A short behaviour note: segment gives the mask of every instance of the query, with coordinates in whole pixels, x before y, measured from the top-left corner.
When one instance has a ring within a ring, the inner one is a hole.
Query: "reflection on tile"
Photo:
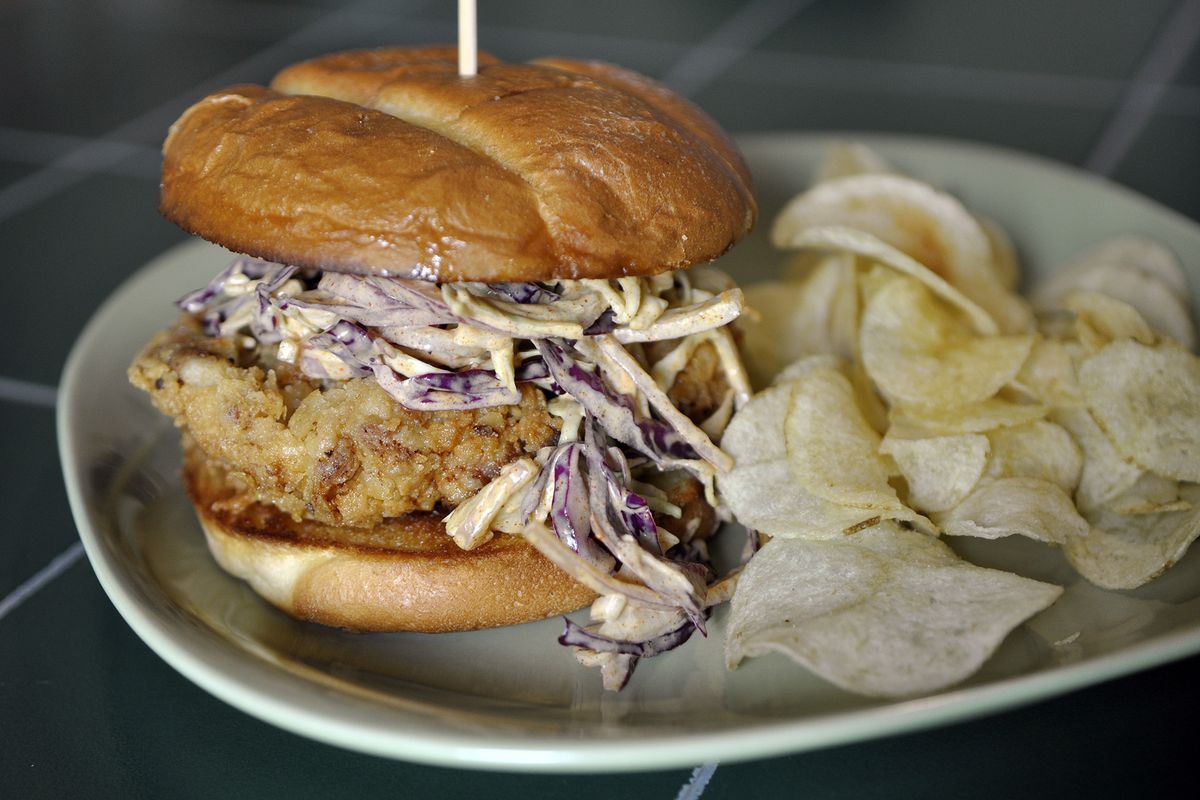
[[[0,507],[5,509],[4,533],[0,537],[0,600],[5,597],[49,563],[78,539],[67,504],[56,444],[53,409],[0,401],[0,441],[4,442],[5,459],[0,488]]]

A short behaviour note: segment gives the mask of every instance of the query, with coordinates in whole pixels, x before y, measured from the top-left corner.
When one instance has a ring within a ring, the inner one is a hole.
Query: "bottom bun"
[[[327,625],[363,631],[451,632],[518,624],[569,612],[587,604],[597,596],[544,558],[520,537],[500,534],[472,551],[461,550],[447,534],[439,516],[414,515],[388,520],[371,530],[332,526],[307,520],[297,521],[272,506],[260,503],[239,505],[230,501],[234,494],[220,470],[207,463],[190,447],[185,460],[184,479],[213,556],[226,571],[247,581],[262,597],[294,617]]]

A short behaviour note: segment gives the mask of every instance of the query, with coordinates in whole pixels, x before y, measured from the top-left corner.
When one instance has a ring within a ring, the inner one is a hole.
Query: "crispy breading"
[[[679,410],[694,421],[703,422],[721,406],[729,389],[729,385],[716,348],[708,341],[697,347],[684,368],[679,373],[668,392],[668,397]]]
[[[371,526],[387,518],[414,512],[446,511],[471,497],[511,461],[556,441],[558,421],[548,413],[541,391],[524,384],[518,405],[463,411],[412,411],[395,402],[373,379],[356,379],[322,388],[286,364],[246,364],[247,356],[231,338],[206,337],[187,320],[154,338],[128,371],[131,382],[149,393],[156,407],[174,420],[193,444],[230,472],[230,478],[243,487],[244,500],[271,503],[298,519],[306,518],[329,524]]]
[[[677,476],[675,481],[667,490],[667,501],[680,508],[681,514],[677,519],[663,514],[657,518],[659,526],[669,531],[685,543],[695,539],[708,539],[715,533],[720,523],[717,512],[706,500],[702,484],[692,476],[681,477]]]

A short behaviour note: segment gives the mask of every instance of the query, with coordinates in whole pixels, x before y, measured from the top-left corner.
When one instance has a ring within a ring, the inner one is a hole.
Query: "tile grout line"
[[[56,404],[58,391],[56,387],[28,381],[0,376],[0,401],[8,401],[27,405],[31,405],[54,408]]]
[[[719,765],[717,762],[710,762],[694,768],[688,781],[680,789],[676,796],[675,800],[698,800],[703,794],[708,784]]]
[[[1102,175],[1109,176],[1115,171],[1145,128],[1167,87],[1167,83],[1177,72],[1200,39],[1200,0],[1182,0],[1167,20],[1161,33],[1155,40],[1120,102],[1110,123],[1103,131],[1084,164],[1086,168]]]
[[[16,588],[0,602],[0,620],[3,620],[6,616],[72,566],[84,554],[82,541],[77,541],[53,559],[44,567]]]
[[[734,13],[667,70],[662,80],[684,96],[693,96],[797,14],[814,0],[755,0]]]

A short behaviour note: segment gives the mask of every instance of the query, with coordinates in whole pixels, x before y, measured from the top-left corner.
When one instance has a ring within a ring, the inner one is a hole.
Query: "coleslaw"
[[[649,277],[531,283],[463,283],[439,285],[425,281],[334,273],[303,273],[295,267],[241,257],[198,290],[177,301],[181,310],[199,319],[207,335],[235,337],[245,349],[264,348],[318,382],[372,379],[401,405],[414,410],[465,410],[519,402],[518,382],[533,383],[548,395],[550,412],[561,420],[558,443],[507,465],[497,477],[444,518],[447,533],[464,550],[480,546],[497,532],[519,535],[572,577],[598,593],[589,627],[569,621],[559,641],[574,648],[580,662],[600,667],[606,689],[623,688],[639,660],[677,647],[706,625],[708,589],[715,579],[703,541],[685,532],[686,542],[656,524],[654,514],[679,516],[660,485],[679,470],[701,481],[708,503],[718,509],[713,480],[733,462],[715,443],[733,411],[748,402],[751,388],[727,325],[743,311],[743,295],[723,273],[705,267]],[[726,385],[724,397],[711,417],[696,423],[676,408],[667,394],[697,349],[707,343],[714,347]],[[645,343],[669,342],[666,352],[650,364]]]

